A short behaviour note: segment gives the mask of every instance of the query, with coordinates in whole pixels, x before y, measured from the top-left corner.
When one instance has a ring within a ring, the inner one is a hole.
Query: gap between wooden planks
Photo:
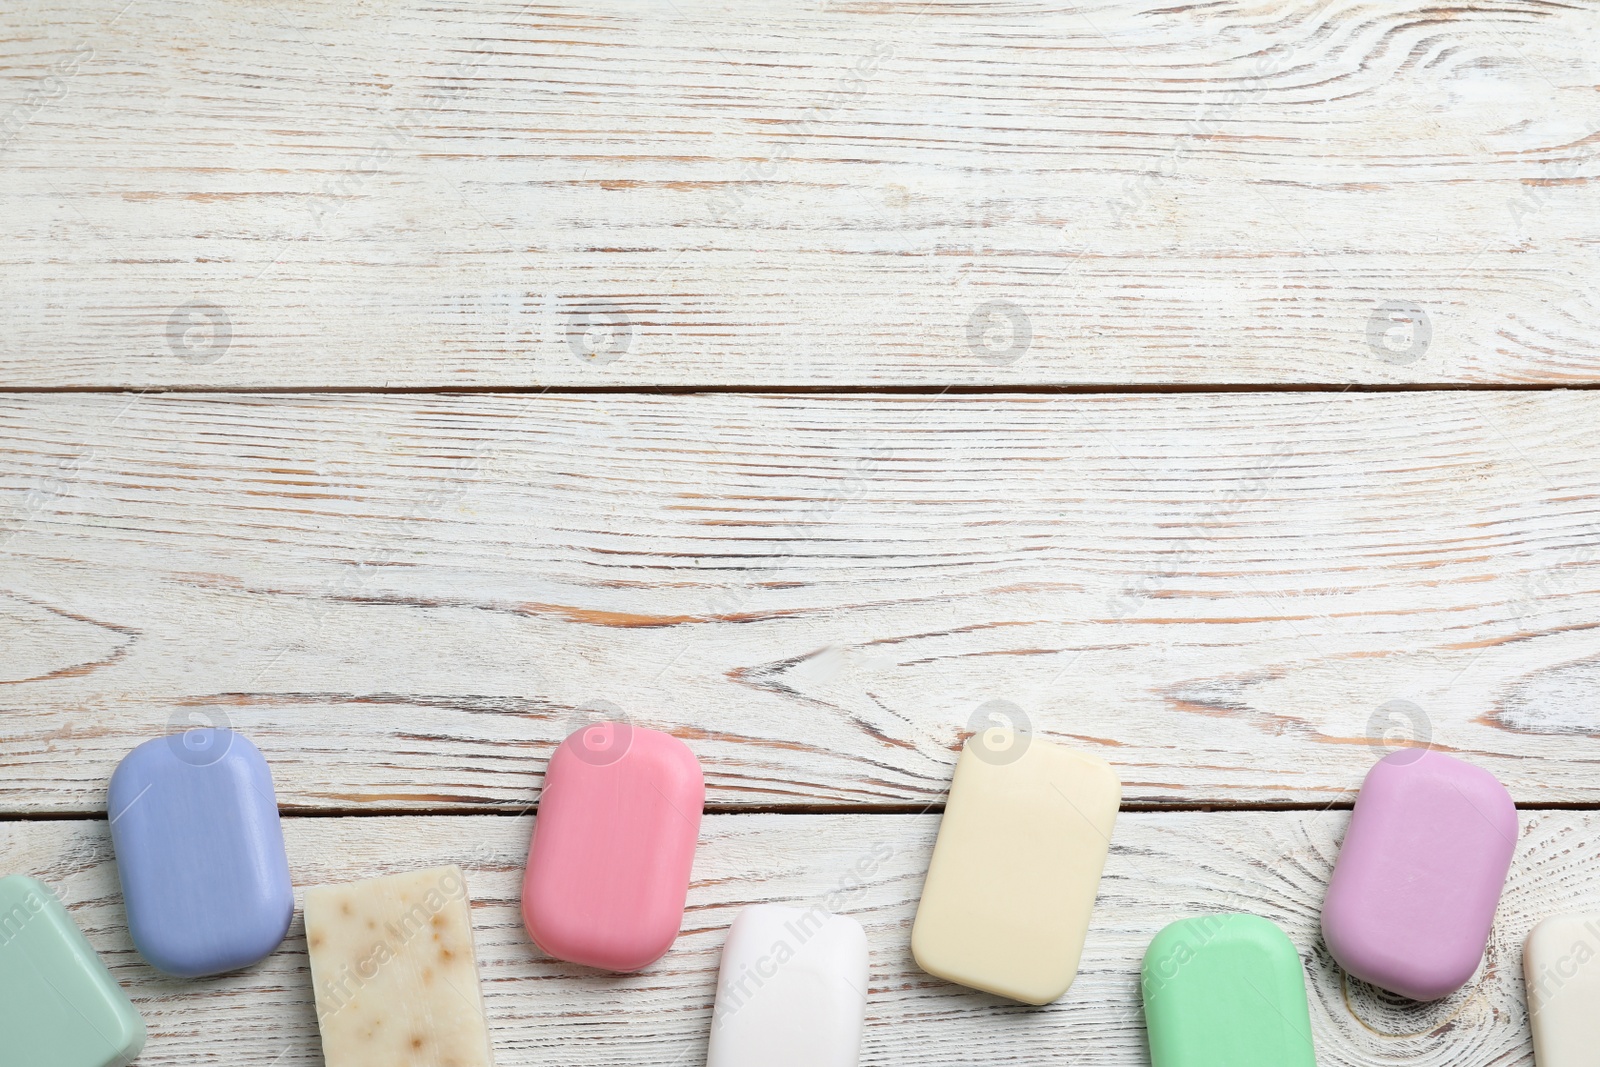
[[[1592,391],[1352,395],[1014,396],[0,396],[3,682],[0,807],[12,815],[98,813],[111,767],[139,741],[177,725],[228,721],[268,752],[286,811],[521,811],[533,802],[547,751],[593,707],[622,712],[688,740],[708,770],[710,810],[919,810],[942,799],[959,742],[988,702],[1008,701],[1044,736],[1099,751],[1119,768],[1130,806],[1344,805],[1386,740],[1422,740],[1493,770],[1524,805],[1596,804],[1600,479],[1591,440],[1600,400]]]
[[[1267,13],[1106,4],[1071,11],[917,3],[772,14],[701,5],[687,17],[628,2],[579,9],[303,2],[245,11],[105,0],[61,13],[52,33],[6,20],[0,62],[33,103],[7,144],[0,282],[12,304],[0,378],[20,388],[476,388],[815,387],[1178,389],[1195,385],[1594,385],[1595,20],[1579,7],[1296,3]],[[177,715],[228,716],[268,748],[290,811],[520,810],[535,797],[543,756],[585,704],[604,699],[690,739],[709,765],[714,809],[915,808],[938,800],[967,717],[986,699],[1016,701],[1045,735],[1101,749],[1124,770],[1132,805],[1340,805],[1376,753],[1372,714],[1384,708],[1503,777],[1524,805],[1595,804],[1595,484],[1587,400],[1484,395],[1400,400],[1109,400],[1114,406],[982,397],[933,428],[883,398],[687,400],[594,397],[541,401],[531,428],[506,398],[293,400],[108,398],[9,401],[0,529],[2,811],[29,819],[96,811],[114,759]],[[1009,1006],[920,976],[903,947],[934,819],[875,815],[712,816],[680,950],[638,980],[572,974],[533,955],[513,914],[525,819],[288,819],[301,885],[456,859],[469,864],[500,1062],[691,1063],[701,1056],[720,928],[748,900],[814,898],[877,841],[902,843],[860,897],[878,975],[865,1062],[1143,1062],[1133,974],[1148,936],[1178,914],[1248,906],[1286,925],[1307,959],[1322,1063],[1529,1063],[1516,947],[1543,912],[1593,905],[1592,814],[1523,813],[1527,833],[1486,964],[1469,992],[1431,1009],[1341,989],[1313,930],[1342,814],[1311,812],[1124,815],[1081,985],[1046,1012]],[[155,976],[130,953],[101,822],[0,824],[0,855],[57,883],[153,1020],[148,1062],[318,1063],[302,945],[245,974],[193,985]],[[1423,309],[1429,340],[1398,355],[1373,343],[1375,316],[1394,301]],[[999,316],[1028,342],[1006,354],[973,337]],[[595,324],[611,356],[583,352]],[[1272,447],[1304,440],[1287,466]]]
[[[1134,1065],[1147,1063],[1136,976],[1148,940],[1167,922],[1195,914],[1245,909],[1283,925],[1305,960],[1318,1062],[1326,1067],[1400,1061],[1418,1067],[1507,1067],[1532,1064],[1521,977],[1521,943],[1531,926],[1549,912],[1590,907],[1600,890],[1600,871],[1590,862],[1600,824],[1598,813],[1523,813],[1516,857],[1484,962],[1464,990],[1436,1004],[1415,1005],[1341,978],[1316,932],[1323,891],[1348,815],[1342,812],[1124,814],[1119,818],[1078,980],[1061,1002],[1036,1010],[942,982],[917,970],[909,954],[910,925],[938,820],[933,816],[851,815],[710,815],[705,819],[682,935],[668,956],[636,976],[611,976],[550,960],[528,942],[517,908],[531,820],[485,817],[287,818],[286,836],[297,888],[454,862],[466,869],[488,1017],[499,1064],[703,1064],[718,957],[726,927],[742,905],[763,900],[819,907],[825,899],[868,929],[872,967],[863,1065],[994,1062]],[[303,932],[298,915],[283,946],[268,960],[241,973],[197,982],[165,977],[143,963],[129,942],[105,822],[0,823],[0,849],[8,868],[31,872],[54,886],[148,1020],[151,1040],[139,1062],[146,1067],[209,1060],[259,1067],[313,1067],[321,1062]]]

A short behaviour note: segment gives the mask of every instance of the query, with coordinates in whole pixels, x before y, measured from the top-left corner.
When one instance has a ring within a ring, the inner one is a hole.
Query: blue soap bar
[[[123,759],[112,777],[108,804],[112,837],[132,940],[144,958],[161,971],[185,977],[215,975],[252,964],[274,951],[285,935],[293,914],[293,892],[270,770],[260,751],[244,736],[227,729],[197,729],[145,742]]]
[[[0,877],[0,1065],[7,1067],[124,1067],[140,1054],[147,1032],[133,1005],[49,887],[27,876]]]

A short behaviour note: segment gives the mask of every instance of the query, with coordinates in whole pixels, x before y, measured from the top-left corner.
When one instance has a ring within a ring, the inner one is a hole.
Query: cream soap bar
[[[304,904],[305,925],[323,1051],[327,1067],[492,1067],[492,1056],[478,978],[466,884],[460,868],[452,866],[307,889]]]
[[[1593,962],[1600,953],[1600,914],[1561,914],[1544,919],[1529,933],[1524,950],[1524,970],[1535,1063],[1540,1067],[1593,1067],[1600,1055],[1600,963]]]
[[[913,927],[912,950],[918,965],[930,974],[964,985],[1037,1006],[1064,995],[1076,974],[1120,801],[1120,782],[1112,766],[1095,756],[1018,733],[990,730],[970,738],[959,758]]]

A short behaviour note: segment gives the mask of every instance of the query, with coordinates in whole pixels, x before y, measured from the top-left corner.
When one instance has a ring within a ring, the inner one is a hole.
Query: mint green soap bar
[[[138,1055],[145,1043],[146,1029],[136,1010],[51,889],[32,878],[16,875],[0,879],[0,1064],[4,1067],[124,1067]]]
[[[1152,1067],[1316,1067],[1301,958],[1285,933],[1271,921],[1254,915],[1235,913],[1199,917],[1174,922],[1156,934],[1144,957],[1141,982]]]

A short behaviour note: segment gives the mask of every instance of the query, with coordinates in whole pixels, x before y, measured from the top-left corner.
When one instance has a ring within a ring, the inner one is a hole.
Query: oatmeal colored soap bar
[[[958,762],[913,926],[912,950],[919,967],[937,977],[1030,1004],[1047,1004],[1064,995],[1076,975],[1120,801],[1120,782],[1111,765],[1093,755],[1007,730],[988,730],[970,737]]]
[[[492,1067],[493,1061],[478,979],[466,885],[460,868],[451,866],[308,889],[304,898],[305,925],[324,1057],[327,1067]]]
[[[28,876],[16,875],[0,879],[0,1066],[15,1067],[124,1067],[141,1052],[147,1031],[136,1010],[50,888]]]

